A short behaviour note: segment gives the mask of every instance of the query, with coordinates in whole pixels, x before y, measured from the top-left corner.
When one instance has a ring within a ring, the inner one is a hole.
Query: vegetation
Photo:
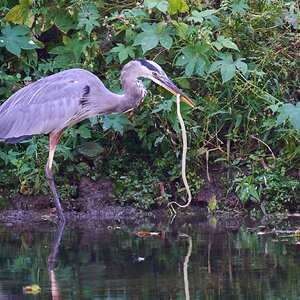
[[[198,173],[205,165],[207,157],[209,165],[216,163],[226,165],[232,171],[233,183],[228,187],[237,192],[244,204],[253,201],[266,212],[283,208],[287,202],[290,207],[297,207],[300,191],[300,117],[299,92],[300,9],[298,1],[226,0],[222,1],[146,0],[140,3],[130,0],[121,2],[92,0],[68,1],[28,0],[12,1],[0,0],[0,102],[4,102],[11,94],[23,86],[42,77],[68,68],[79,67],[89,69],[100,77],[108,88],[116,92],[120,91],[119,75],[123,64],[134,58],[146,57],[159,63],[170,77],[194,100],[198,107],[193,110],[185,106],[181,108],[189,131],[188,178],[194,192],[201,186],[202,180]],[[124,204],[133,202],[142,207],[149,207],[168,200],[170,194],[181,192],[180,175],[180,159],[181,147],[178,122],[176,117],[175,100],[169,93],[149,85],[150,92],[141,107],[128,115],[100,116],[83,122],[67,130],[62,139],[55,158],[60,166],[58,185],[64,186],[64,194],[69,197],[79,176],[87,175],[94,179],[106,175],[115,180],[116,198]],[[0,144],[0,179],[2,194],[19,191],[23,193],[49,193],[44,176],[44,164],[47,158],[47,136],[38,136],[17,145]],[[158,187],[164,183],[164,192]]]

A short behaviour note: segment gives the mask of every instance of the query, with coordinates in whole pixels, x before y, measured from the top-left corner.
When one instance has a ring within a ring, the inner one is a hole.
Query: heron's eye
[[[156,72],[152,72],[152,75],[156,77],[158,76],[158,73]]]

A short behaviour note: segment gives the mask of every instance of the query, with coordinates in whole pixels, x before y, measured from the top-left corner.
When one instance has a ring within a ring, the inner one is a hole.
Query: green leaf
[[[143,52],[144,53],[151,49],[155,48],[158,44],[159,42],[159,38],[156,36],[150,36],[152,37],[148,37],[144,39],[143,40],[141,44]]]
[[[169,15],[173,15],[179,12],[184,13],[188,11],[189,9],[189,7],[184,0],[168,0],[168,11]]]
[[[299,106],[297,110],[296,108],[295,110],[291,116],[290,117],[290,121],[291,123],[298,133],[300,133],[300,106],[298,105]]]
[[[223,61],[217,61],[215,62],[211,65],[209,70],[208,72],[209,74],[214,72],[220,68],[223,63]]]
[[[172,21],[172,24],[175,25],[175,30],[178,36],[182,39],[186,40],[187,38],[187,32],[189,28],[188,24],[181,22]]]
[[[177,82],[178,84],[182,89],[187,90],[191,88],[190,83],[186,78],[182,77],[181,78],[177,78],[176,80],[176,84]]]
[[[21,36],[20,38],[19,36],[18,42],[19,46],[23,49],[25,50],[29,50],[36,49],[37,47],[37,46],[34,42],[34,41],[25,36]]]
[[[297,105],[294,105],[290,103],[285,104],[281,106],[278,110],[279,114],[276,121],[276,125],[279,125],[288,120],[289,120],[292,125],[295,129],[296,131],[300,133],[300,102],[298,102]]]
[[[166,13],[168,8],[168,1],[166,0],[145,0],[144,2],[145,6],[149,9],[157,8],[160,11],[164,13]]]
[[[249,7],[246,2],[245,0],[237,0],[236,2],[235,0],[231,7],[232,9],[232,14],[240,14],[242,15],[246,13],[246,12],[249,8]]]
[[[158,105],[159,106],[151,111],[152,114],[155,113],[162,111],[170,111],[172,110],[173,102],[174,104],[173,100],[166,100],[164,101]]]
[[[197,10],[192,11],[191,15],[188,19],[188,21],[192,21],[196,23],[202,23],[206,17],[210,16],[216,13],[218,11],[214,9],[207,9],[209,10],[200,11],[202,12],[196,11]]]
[[[162,34],[159,39],[160,42],[163,47],[167,49],[170,49],[173,43],[173,40],[171,36],[166,33],[164,34]]]
[[[12,26],[7,26],[2,29],[1,30],[2,33],[7,36],[13,35],[18,36],[22,36],[27,34],[31,31],[29,29],[24,26],[18,26],[10,27]]]
[[[66,33],[70,30],[72,29],[76,29],[76,25],[74,20],[70,17],[65,9],[57,9],[56,8],[55,13],[54,21],[57,28],[64,33]]]
[[[190,77],[192,75],[195,68],[196,62],[197,62],[197,58],[196,56],[194,57],[190,60],[189,61],[187,65],[186,64],[185,72],[188,77]]]
[[[30,8],[33,2],[33,0],[20,0],[18,5],[15,5],[6,15],[4,19],[7,21],[14,23],[14,24],[25,25],[31,28],[34,21],[34,16]]]
[[[157,24],[155,23],[151,25],[147,23],[144,23],[140,25],[140,26],[143,31],[143,32],[137,35],[134,42],[134,45],[141,45],[143,52],[144,53],[154,48],[160,43],[164,48],[169,49],[170,49],[173,43],[173,39],[172,39],[171,35],[173,28],[174,27],[167,27],[165,30],[163,26],[160,26],[163,24]]]
[[[7,50],[8,51],[13,54],[19,57],[21,53],[21,47],[16,43],[12,41],[8,41],[5,47]]]
[[[19,26],[12,27],[8,26],[2,29],[3,36],[0,36],[0,47],[5,47],[7,51],[19,57],[21,53],[21,49],[28,50],[39,48],[32,39],[32,38],[26,35],[29,33],[29,29],[23,26],[17,25]]]
[[[222,83],[224,83],[228,81],[234,77],[236,71],[235,64],[230,64],[226,63],[228,64],[222,64],[221,69]]]
[[[87,143],[83,143],[77,150],[80,154],[85,156],[88,157],[92,158],[100,156],[104,151],[104,148],[100,145],[98,143],[92,142],[85,142]]]
[[[230,40],[224,37],[224,36],[220,36],[217,38],[217,42],[223,46],[224,47],[229,49],[233,49],[239,51],[239,50],[236,44]]]
[[[86,127],[88,125],[85,124],[81,125],[78,129],[78,131],[81,137],[84,138],[91,138],[91,133],[90,129]]]
[[[209,60],[206,54],[206,52],[210,50],[211,46],[207,44],[203,43],[197,42],[197,44],[188,46],[184,48],[181,52],[182,52],[182,55],[177,58],[176,65],[179,66],[186,66],[185,68],[185,72],[187,76],[191,76],[192,74],[196,73],[201,76],[204,76],[209,70]]]
[[[136,57],[135,56],[135,54],[133,50],[135,49],[134,46],[126,46],[120,43],[118,43],[117,46],[110,50],[110,52],[117,53],[118,53],[118,57],[120,61],[121,62],[125,61],[129,56],[132,58]]]
[[[279,125],[283,123],[288,119],[289,119],[290,115],[292,114],[294,109],[294,105],[290,103],[289,103],[281,106],[278,110],[279,114],[276,121],[276,125]]]
[[[99,22],[97,21],[100,17],[100,15],[98,12],[97,8],[94,4],[90,3],[83,6],[83,10],[78,13],[78,24],[77,28],[80,29],[84,28],[85,27],[86,32],[90,35],[95,26],[96,27],[100,26]]]
[[[115,115],[106,115],[101,118],[101,121],[103,125],[103,129],[106,130],[110,129],[111,128],[120,133],[122,136],[124,132],[125,125],[130,124],[129,120],[123,115],[121,114],[117,114]]]
[[[245,75],[248,69],[248,65],[245,62],[241,61],[245,59],[238,59],[235,64],[237,69],[239,69],[241,71],[243,75]]]
[[[29,156],[34,154],[35,152],[36,154],[37,148],[37,144],[32,144],[28,146],[26,150],[26,155],[27,155]]]

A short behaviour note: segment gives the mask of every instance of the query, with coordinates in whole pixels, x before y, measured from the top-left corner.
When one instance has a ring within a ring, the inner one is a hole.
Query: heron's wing
[[[2,140],[45,133],[46,134],[53,131],[57,131],[69,125],[67,121],[76,119],[76,115],[82,110],[81,98],[90,92],[90,85],[98,85],[103,86],[102,82],[94,75],[87,71],[79,69],[73,69],[56,74],[42,79],[21,89],[9,98],[0,108],[0,140]]]

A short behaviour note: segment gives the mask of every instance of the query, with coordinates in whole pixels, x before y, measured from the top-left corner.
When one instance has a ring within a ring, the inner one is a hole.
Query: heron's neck
[[[135,78],[131,76],[126,76],[125,72],[121,74],[121,82],[124,93],[120,102],[120,107],[122,107],[123,112],[133,109],[139,106],[139,105],[147,94],[147,92],[142,82],[136,78]]]

